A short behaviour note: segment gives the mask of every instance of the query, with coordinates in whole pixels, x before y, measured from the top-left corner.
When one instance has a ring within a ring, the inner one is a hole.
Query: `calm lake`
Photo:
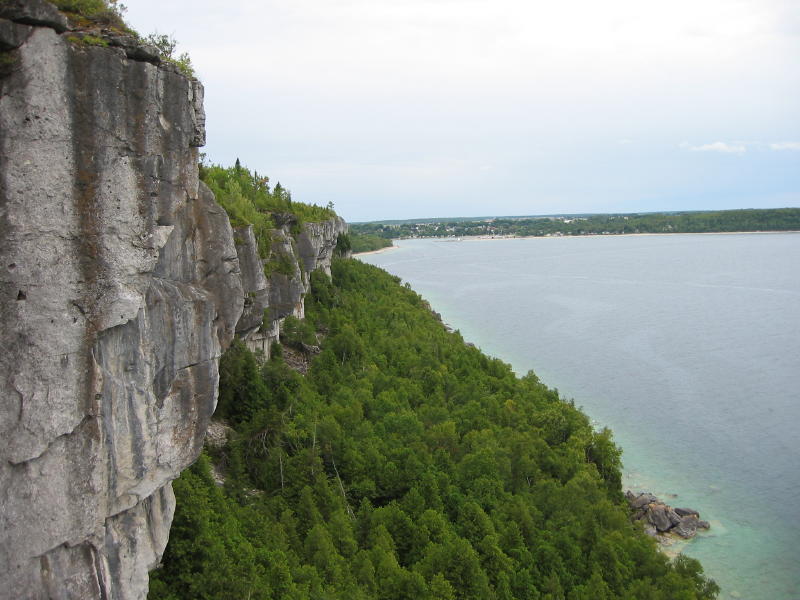
[[[520,375],[533,369],[540,379],[583,408],[599,426],[610,426],[624,451],[625,485],[632,489],[651,491],[672,505],[696,508],[713,527],[678,550],[703,561],[705,571],[722,586],[721,599],[784,600],[800,598],[800,521],[797,509],[800,489],[800,234],[734,234],[712,235],[611,236],[490,240],[404,240],[393,250],[359,257],[401,277],[442,313],[444,320],[483,350],[510,363]]]

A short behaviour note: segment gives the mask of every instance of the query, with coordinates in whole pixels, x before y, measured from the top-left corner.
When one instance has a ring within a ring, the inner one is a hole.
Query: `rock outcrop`
[[[281,325],[287,316],[304,317],[304,298],[309,289],[311,272],[318,269],[330,275],[330,268],[339,235],[347,231],[347,224],[339,217],[325,221],[304,223],[299,226],[299,234],[292,233],[298,226],[293,217],[286,215],[284,219],[279,219],[280,227],[273,231],[270,256],[266,259],[260,258],[251,227],[238,228],[236,232],[237,249],[242,266],[245,295],[245,306],[244,313],[237,327],[237,335],[244,339],[250,349],[268,358],[272,344],[279,340]],[[270,277],[264,276],[265,263]]]
[[[647,534],[657,539],[667,534],[676,534],[685,539],[694,537],[698,529],[706,529],[710,527],[708,523],[699,519],[699,513],[693,509],[683,508],[673,508],[662,502],[655,495],[645,492],[636,495],[628,489],[626,496],[630,508],[632,512],[632,519],[642,523]]]
[[[170,482],[197,458],[216,403],[219,357],[236,334],[267,351],[287,314],[301,315],[312,269],[328,270],[338,235],[347,228],[341,219],[298,226],[288,221],[274,233],[269,278],[250,228],[232,229],[227,215],[198,177],[198,147],[205,143],[202,85],[159,58],[156,50],[119,30],[79,30],[45,0],[4,0],[0,2],[0,338],[4,350],[0,364],[0,598],[145,598],[148,587],[148,570],[158,564],[166,544],[175,504]]]
[[[232,230],[227,217],[198,179],[197,148],[205,140],[201,84],[149,60],[137,60],[135,47],[99,47],[76,42],[62,15],[45,1],[4,2],[0,24],[4,70],[0,85],[0,238],[0,334],[4,351],[0,357],[0,576],[0,598],[140,598],[146,595],[149,569],[157,564],[166,544],[174,506],[170,482],[197,457],[215,403],[219,356],[233,336],[244,298]]]

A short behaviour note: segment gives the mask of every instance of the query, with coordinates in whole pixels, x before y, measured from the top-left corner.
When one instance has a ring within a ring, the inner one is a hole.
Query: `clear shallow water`
[[[713,525],[710,532],[691,541],[682,551],[701,560],[707,573],[722,586],[721,598],[777,600],[800,599],[800,519],[797,508],[800,493],[800,234],[738,234],[722,235],[622,236],[465,241],[411,240],[397,242],[398,249],[360,257],[397,275],[428,299],[446,321],[488,353],[508,361],[519,374],[533,369],[543,381],[574,400],[601,426],[610,426],[623,450],[627,486],[652,491],[674,505],[694,507]]]

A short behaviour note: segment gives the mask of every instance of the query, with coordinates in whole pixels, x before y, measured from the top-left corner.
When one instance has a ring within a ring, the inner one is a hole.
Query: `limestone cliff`
[[[288,315],[304,318],[304,297],[309,288],[311,272],[319,268],[330,275],[330,267],[339,234],[347,231],[347,225],[340,217],[319,223],[303,223],[297,235],[290,233],[298,226],[292,215],[284,215],[279,228],[272,232],[271,256],[266,266],[275,265],[267,278],[264,274],[263,262],[258,255],[256,242],[250,227],[237,229],[237,249],[243,268],[243,283],[246,295],[244,312],[237,326],[237,334],[244,339],[251,350],[262,353],[268,359],[271,344],[279,339],[281,324]]]
[[[306,225],[296,239],[281,228],[275,242],[295,263],[291,276],[265,278],[259,257],[247,251],[253,234],[234,230],[209,190],[198,179],[197,148],[205,142],[202,86],[159,59],[152,49],[127,36],[104,32],[106,46],[83,43],[64,17],[44,0],[1,0],[0,7],[0,338],[4,349],[0,361],[0,598],[141,598],[147,595],[148,571],[158,563],[167,541],[174,505],[170,482],[197,457],[216,401],[219,356],[235,335],[257,337],[265,310],[278,301],[267,329],[277,328],[287,306],[300,313],[310,269],[327,266],[343,221]]]

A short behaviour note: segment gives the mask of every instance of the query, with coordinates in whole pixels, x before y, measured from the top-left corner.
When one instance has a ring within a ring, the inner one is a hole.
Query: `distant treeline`
[[[376,222],[350,225],[353,237],[368,236],[390,239],[417,237],[511,236],[602,235],[644,233],[696,233],[719,232],[782,231],[800,230],[800,208],[781,208],[777,209],[751,209],[703,212],[592,215],[578,216],[558,216],[519,218],[489,218],[470,221],[460,220],[389,223]]]
[[[352,251],[356,253],[373,251],[392,246],[391,237],[385,237],[373,234],[365,234],[351,233],[349,237],[351,241]]]

